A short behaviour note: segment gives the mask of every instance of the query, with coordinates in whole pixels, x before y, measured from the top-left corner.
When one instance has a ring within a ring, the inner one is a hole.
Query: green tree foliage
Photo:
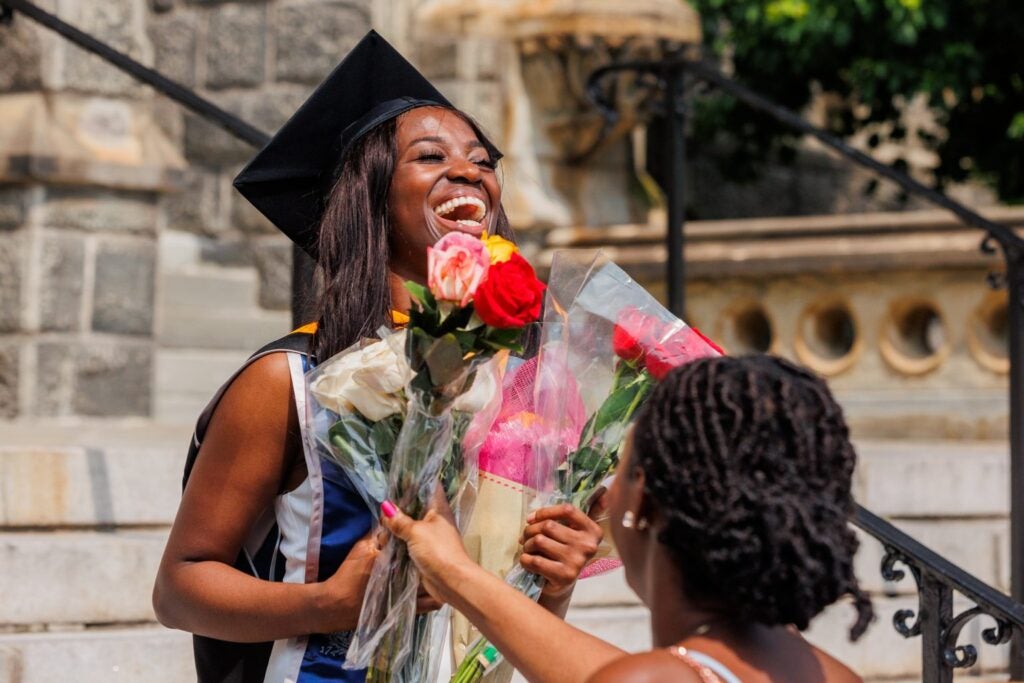
[[[887,123],[884,134],[871,136],[870,144],[906,138],[907,131],[900,121],[899,103],[923,93],[945,135],[918,133],[926,145],[937,152],[941,161],[935,175],[939,185],[971,176],[987,181],[1004,200],[1024,200],[1024,0],[690,0],[702,16],[706,50],[734,65],[735,78],[779,103],[800,111],[816,92],[831,93],[838,105],[829,108],[828,128],[845,137],[871,124]],[[699,99],[695,105],[693,145],[713,144],[725,170],[734,180],[754,175],[763,162],[792,159],[796,140],[786,129],[719,92]]]

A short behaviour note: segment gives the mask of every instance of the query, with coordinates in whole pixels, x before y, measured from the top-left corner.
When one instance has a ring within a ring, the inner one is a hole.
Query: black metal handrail
[[[1024,402],[1014,397],[1014,387],[1024,387],[1024,363],[1014,362],[1014,349],[1020,349],[1024,339],[1021,330],[1024,318],[1020,313],[1024,299],[1024,243],[1012,230],[982,217],[966,207],[874,159],[701,63],[672,58],[661,62],[633,62],[608,65],[591,74],[588,90],[607,116],[614,117],[614,111],[600,95],[599,81],[614,71],[635,70],[658,74],[663,78],[668,114],[675,125],[670,126],[671,143],[668,240],[670,298],[674,311],[683,312],[683,175],[685,163],[683,81],[685,71],[734,94],[737,98],[814,137],[859,164],[956,214],[963,221],[987,232],[981,248],[990,254],[993,240],[999,243],[1007,260],[1007,275],[998,282],[1010,288],[1011,314],[1011,449],[1014,457],[1012,527],[1014,597],[1020,598],[1024,589],[1024,544],[1020,538],[1024,530],[1024,465],[1018,466],[1024,453],[1019,447],[1024,426]],[[885,550],[881,570],[884,579],[896,582],[907,574],[896,567],[897,562],[906,566],[916,581],[919,599],[919,610],[901,610],[894,616],[894,626],[904,637],[922,636],[924,680],[930,683],[950,683],[953,669],[973,665],[977,655],[975,646],[957,644],[964,625],[981,616],[990,616],[997,625],[982,632],[983,639],[993,645],[1024,637],[1024,605],[981,581],[859,505],[850,521],[881,542]],[[269,136],[178,83],[66,23],[27,0],[0,0],[0,24],[9,23],[18,11],[105,60],[251,145],[262,146]],[[293,316],[298,322],[313,262],[296,247],[293,271]],[[976,606],[957,614],[953,613],[954,590],[973,602]],[[1024,666],[1016,653],[1011,660],[1011,676],[1024,676]]]

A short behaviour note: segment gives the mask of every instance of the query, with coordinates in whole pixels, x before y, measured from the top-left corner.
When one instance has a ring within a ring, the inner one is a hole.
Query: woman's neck
[[[411,306],[411,298],[409,293],[403,284],[406,280],[419,278],[412,278],[401,275],[392,271],[389,274],[389,282],[391,294],[391,302],[392,309],[407,314]]]
[[[648,565],[649,569],[648,583],[649,589],[646,601],[651,611],[651,623],[653,643],[655,647],[668,647],[688,638],[702,633],[710,626],[722,622],[725,618],[721,612],[699,607],[692,602],[685,594],[679,574],[672,560],[665,554],[658,552],[659,557],[652,558]]]

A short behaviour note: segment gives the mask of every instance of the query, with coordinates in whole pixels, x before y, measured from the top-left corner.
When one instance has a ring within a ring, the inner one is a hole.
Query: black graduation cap
[[[235,188],[293,241],[315,258],[318,227],[327,193],[337,174],[342,156],[353,142],[378,125],[416,107],[436,105],[451,107],[451,103],[399,53],[372,29],[350,52],[234,180]],[[481,140],[498,159],[501,154],[486,140]]]

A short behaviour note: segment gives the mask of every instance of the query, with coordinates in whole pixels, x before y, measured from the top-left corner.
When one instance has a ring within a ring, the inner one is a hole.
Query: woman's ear
[[[657,507],[645,487],[646,475],[640,466],[632,466],[630,474],[630,482],[627,509],[634,511],[638,530],[642,531],[654,525],[657,515]]]

